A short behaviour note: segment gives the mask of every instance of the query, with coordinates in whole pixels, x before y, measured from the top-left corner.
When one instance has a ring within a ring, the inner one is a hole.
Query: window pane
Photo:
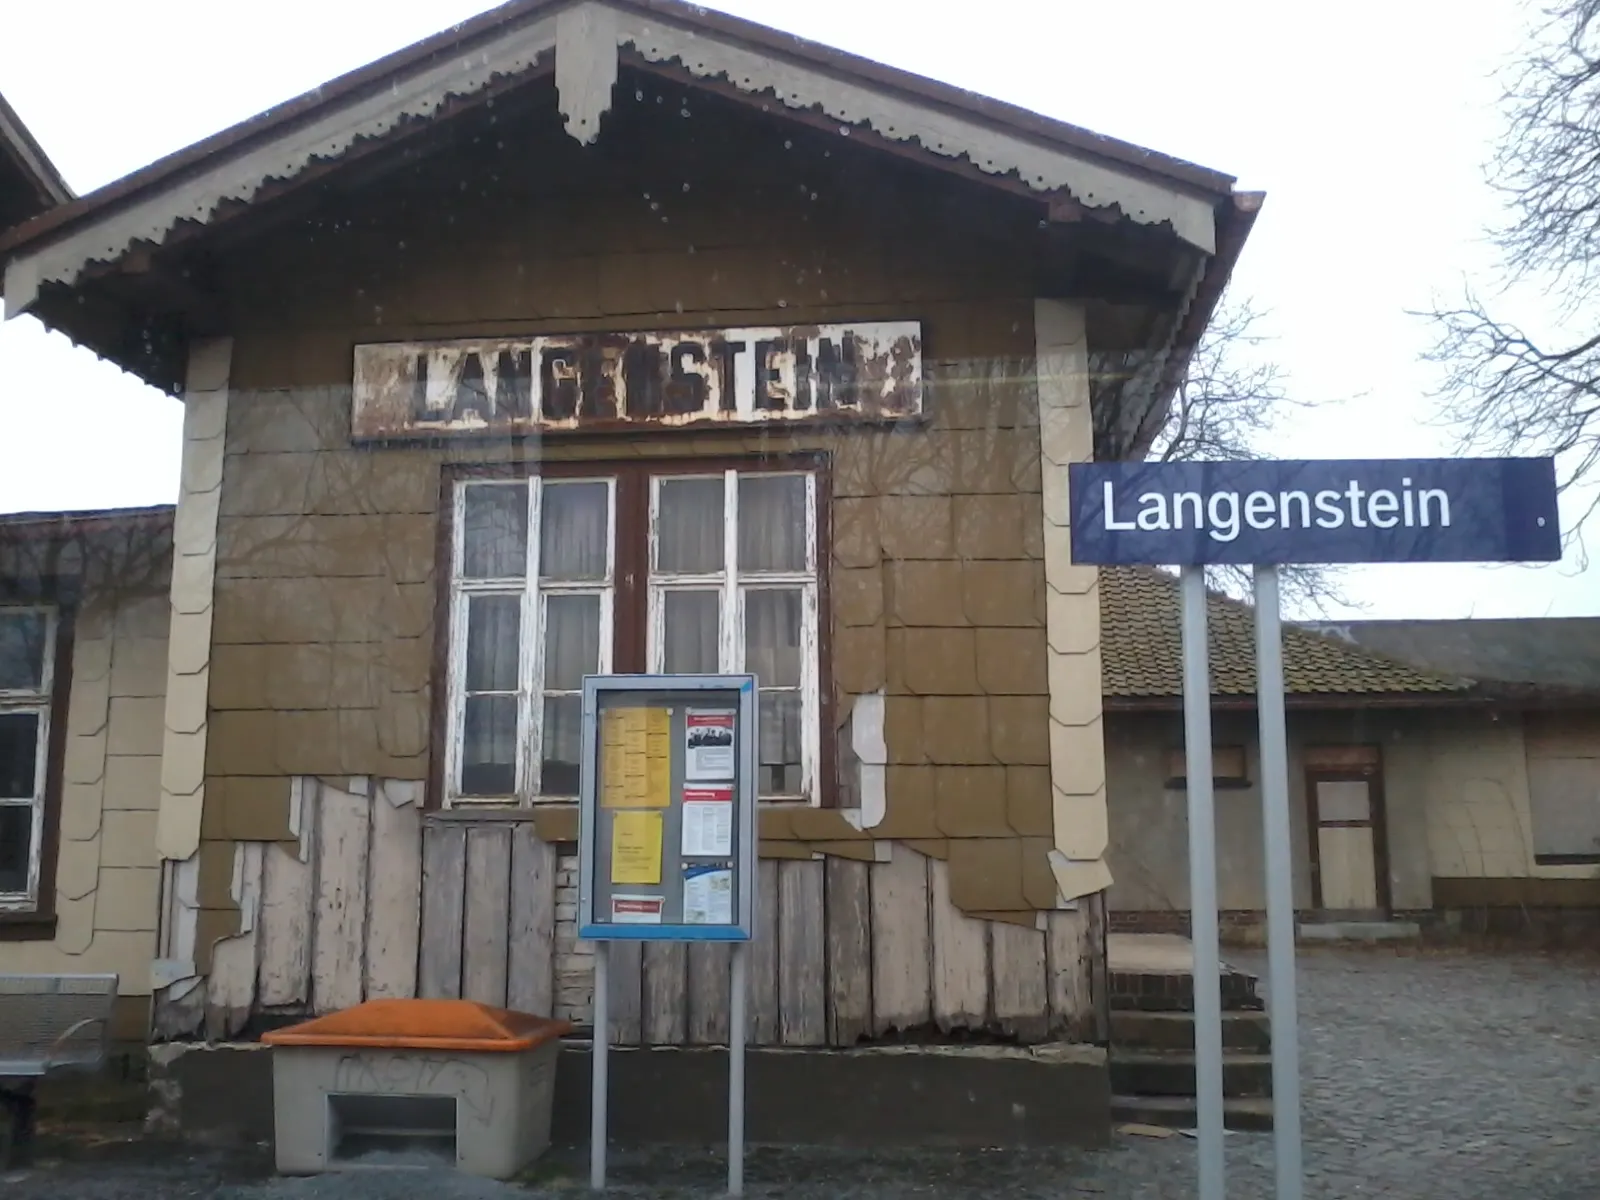
[[[580,690],[584,674],[597,674],[600,628],[600,597],[592,595],[565,596],[553,595],[546,599],[545,655],[543,688],[547,690]]]
[[[0,713],[0,798],[15,798],[32,799],[34,795],[38,729],[40,719],[38,713]]]
[[[466,691],[471,692],[499,691],[508,692],[517,690],[521,597],[498,596],[473,596],[469,601],[466,677]]]
[[[477,485],[466,488],[463,521],[463,575],[467,578],[513,578],[523,576],[526,571],[528,494],[526,484],[512,485]]]
[[[605,482],[544,484],[541,501],[540,574],[543,579],[558,580],[603,579],[606,574],[609,521],[609,491]]]
[[[656,570],[666,573],[711,574],[724,569],[724,480],[719,478],[664,480],[660,483],[657,520]]]
[[[745,670],[755,674],[761,687],[797,687],[800,683],[801,591],[797,590],[765,590],[751,589],[745,591]]]
[[[0,893],[23,893],[27,892],[29,854],[32,831],[33,809],[31,805],[0,805]]]
[[[544,717],[540,792],[546,796],[577,796],[579,789],[579,773],[581,722],[581,696],[547,697],[544,703]]]
[[[807,565],[806,478],[802,476],[750,474],[739,477],[738,514],[738,563],[740,571],[804,571]]]
[[[763,692],[759,696],[759,741],[758,790],[761,795],[799,795],[802,786],[801,743],[801,698],[796,692]]]
[[[513,696],[468,697],[465,703],[464,736],[461,772],[461,794],[471,796],[510,796],[515,790],[517,699]]]
[[[42,612],[0,610],[0,690],[36,690],[42,687],[45,646],[48,627],[48,615]]]
[[[1318,821],[1368,821],[1371,817],[1368,783],[1362,781],[1318,781],[1316,785],[1316,800]]]
[[[670,674],[716,673],[719,669],[719,593],[708,591],[670,591],[663,594],[664,620],[663,671]]]

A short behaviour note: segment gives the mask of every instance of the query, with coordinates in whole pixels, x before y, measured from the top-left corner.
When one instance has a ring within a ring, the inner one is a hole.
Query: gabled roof
[[[1093,216],[1162,232],[1167,260],[1160,273],[1176,297],[1143,337],[1151,358],[1140,384],[1156,397],[1166,394],[1202,332],[1261,202],[1257,194],[1235,193],[1230,176],[679,0],[514,0],[183,150],[0,236],[6,315],[26,310],[159,386],[177,388],[172,348],[154,348],[185,332],[158,326],[173,308],[156,300],[144,310],[123,293],[100,305],[97,325],[69,293],[112,263],[127,267],[121,287],[144,275],[154,296],[160,284],[147,259],[357,160],[538,79],[553,79],[568,133],[586,144],[599,134],[620,70],[641,72],[711,92],[814,129],[1037,201],[1046,223],[1067,225]]]
[[[1563,688],[1600,689],[1600,618],[1523,618],[1515,619],[1407,620],[1368,620],[1308,623],[1306,627],[1322,635],[1432,670],[1468,676],[1478,680]]]
[[[1103,691],[1108,700],[1174,700],[1182,695],[1182,660],[1178,579],[1157,569],[1109,568],[1100,572],[1101,643]],[[1474,682],[1453,673],[1414,666],[1343,640],[1287,623],[1283,627],[1284,688],[1289,697],[1353,698],[1408,697],[1421,700],[1471,692]],[[1252,698],[1256,691],[1254,614],[1249,605],[1215,593],[1208,596],[1209,650],[1214,696]]]
[[[73,193],[13,108],[0,94],[0,232],[50,209],[73,200]]]

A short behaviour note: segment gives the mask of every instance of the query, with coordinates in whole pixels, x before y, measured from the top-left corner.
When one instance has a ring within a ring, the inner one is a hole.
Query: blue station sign
[[[1562,557],[1554,460],[1549,458],[1087,463],[1069,467],[1073,560],[1087,564],[1203,565],[1349,564],[1395,562],[1548,562]]]

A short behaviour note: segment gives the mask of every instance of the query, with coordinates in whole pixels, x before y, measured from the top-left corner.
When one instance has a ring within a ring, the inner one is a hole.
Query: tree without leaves
[[[1490,180],[1507,202],[1508,220],[1491,235],[1502,256],[1506,285],[1535,282],[1543,286],[1569,332],[1548,340],[1499,315],[1476,293],[1468,289],[1457,306],[1431,312],[1440,333],[1427,358],[1442,367],[1441,416],[1456,429],[1463,448],[1501,453],[1553,453],[1561,456],[1561,485],[1565,490],[1591,476],[1600,460],[1600,316],[1591,303],[1600,269],[1600,20],[1600,0],[1569,0],[1540,10],[1543,18],[1504,93],[1508,124],[1503,142],[1490,162]]]
[[[1316,407],[1316,402],[1290,395],[1281,366],[1263,351],[1269,338],[1259,330],[1263,315],[1249,299],[1231,301],[1225,297],[1190,359],[1173,396],[1170,408],[1152,443],[1150,458],[1157,461],[1239,461],[1261,457],[1260,443],[1286,415]],[[1330,605],[1350,603],[1339,588],[1336,573],[1320,565],[1283,567],[1280,577],[1285,608],[1325,612]],[[1235,596],[1248,595],[1251,584],[1249,568],[1226,566],[1211,570],[1211,584]]]

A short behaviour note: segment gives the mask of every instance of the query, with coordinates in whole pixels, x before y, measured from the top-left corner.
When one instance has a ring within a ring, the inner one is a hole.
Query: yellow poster
[[[662,875],[663,815],[655,811],[621,811],[614,815],[612,824],[611,881],[617,884],[660,884]]]
[[[667,808],[670,804],[671,740],[671,711],[666,707],[608,709],[602,713],[600,805],[607,808]]]

